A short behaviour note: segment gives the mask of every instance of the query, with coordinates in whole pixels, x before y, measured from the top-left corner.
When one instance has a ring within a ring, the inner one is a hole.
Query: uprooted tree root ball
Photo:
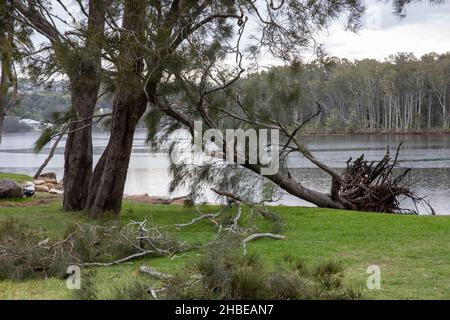
[[[362,155],[353,161],[351,158],[347,161],[347,166],[342,175],[342,178],[335,188],[339,188],[339,196],[346,202],[350,208],[361,211],[392,213],[397,213],[418,214],[418,205],[424,206],[431,214],[435,214],[433,209],[425,199],[416,195],[412,192],[407,180],[410,168],[403,169],[401,173],[397,174],[394,172],[398,165],[398,158],[401,145],[400,143],[393,159],[388,148],[384,157],[378,162],[373,161],[369,162]],[[410,199],[414,205],[414,209],[406,209],[401,207],[399,200],[403,198]]]

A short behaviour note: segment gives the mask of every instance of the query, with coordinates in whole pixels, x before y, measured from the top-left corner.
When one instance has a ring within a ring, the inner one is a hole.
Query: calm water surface
[[[305,137],[306,142],[310,149],[322,161],[335,168],[344,168],[349,157],[356,157],[364,153],[369,160],[378,160],[383,156],[387,145],[395,147],[403,140],[403,150],[400,157],[402,166],[408,166],[414,168],[410,179],[414,184],[413,190],[418,194],[427,196],[438,214],[450,214],[450,135],[345,135],[333,136],[318,135]],[[125,190],[126,194],[141,194],[146,193],[156,196],[167,196],[169,183],[171,178],[168,171],[168,162],[166,153],[150,153],[145,143],[146,131],[137,131]],[[44,149],[41,155],[33,153],[33,145],[40,132],[22,132],[20,133],[5,133],[0,148],[0,171],[34,174],[37,169],[46,157],[49,149]],[[328,192],[330,184],[329,177],[303,158],[297,157],[290,160],[289,165],[296,176],[302,176],[301,182],[306,186],[322,191]],[[46,170],[56,172],[59,179],[63,177],[63,152],[64,142],[62,142]],[[108,133],[96,132],[94,136],[94,160],[97,161],[108,140]],[[280,202],[286,205],[310,205],[305,202],[289,195],[285,195]],[[172,196],[186,194],[181,190]],[[216,199],[207,199],[213,201]]]

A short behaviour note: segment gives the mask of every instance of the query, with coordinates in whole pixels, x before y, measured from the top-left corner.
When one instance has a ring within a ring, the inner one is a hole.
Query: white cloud
[[[408,7],[407,18],[400,19],[393,14],[392,3],[371,2],[367,4],[368,10],[365,16],[365,25],[357,34],[344,30],[342,24],[334,23],[329,29],[326,35],[322,35],[321,40],[324,44],[327,51],[330,55],[352,59],[373,58],[382,60],[392,54],[399,52],[412,52],[418,57],[426,53],[433,52],[442,53],[450,51],[450,3],[445,3],[439,6],[431,6],[426,2],[416,3]]]

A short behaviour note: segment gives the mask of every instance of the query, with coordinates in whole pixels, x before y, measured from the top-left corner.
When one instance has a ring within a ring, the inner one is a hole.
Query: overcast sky
[[[407,16],[402,19],[393,14],[392,1],[365,0],[367,10],[364,16],[362,28],[356,33],[345,30],[343,22],[335,21],[326,32],[322,33],[319,37],[319,41],[325,45],[326,52],[331,56],[336,56],[342,58],[356,59],[371,58],[383,60],[393,54],[400,52],[412,52],[418,57],[426,53],[432,52],[443,53],[450,51],[450,0],[445,1],[442,5],[430,5],[428,0],[415,2],[407,7]],[[271,57],[265,56],[260,58],[261,65],[269,66],[275,64],[281,64]],[[50,0],[54,5],[55,13],[63,17],[65,13],[57,4],[55,0]],[[45,39],[41,36],[35,34],[34,39],[35,43],[40,43]],[[304,59],[309,60],[316,58],[311,54],[307,54]]]
[[[393,14],[392,1],[382,2],[370,0],[366,2],[367,10],[364,19],[364,24],[361,30],[357,33],[345,31],[341,23],[333,23],[326,35],[322,35],[322,42],[330,55],[352,59],[373,58],[382,60],[392,54],[399,52],[411,52],[419,57],[426,53],[433,52],[442,53],[450,51],[450,0],[438,6],[430,5],[428,1],[419,2],[408,6],[406,18],[400,19]]]

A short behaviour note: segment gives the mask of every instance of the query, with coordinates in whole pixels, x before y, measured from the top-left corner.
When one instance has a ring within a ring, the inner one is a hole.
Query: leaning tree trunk
[[[114,100],[110,139],[107,147],[94,173],[89,190],[90,196],[86,204],[89,213],[92,218],[97,218],[107,212],[111,212],[116,215],[120,214],[122,200],[136,125],[146,109],[147,100],[141,80],[144,65],[141,45],[144,41],[145,35],[145,2],[138,0],[125,0],[124,5],[123,21],[122,28],[131,32],[122,33],[118,65],[117,87]]]
[[[89,211],[90,217],[95,218],[102,216],[105,212],[110,212],[117,216],[120,214],[124,190],[132,149],[135,130],[137,124],[146,109],[147,99],[143,94],[133,99],[118,103],[116,109],[113,114],[113,121],[111,129],[111,136],[108,145],[97,166],[92,177],[89,191],[90,195],[86,204]]]
[[[56,151],[56,149],[58,145],[62,139],[65,133],[65,129],[57,138],[54,143],[47,157],[38,169],[33,177],[33,178],[37,180],[53,157]]]

